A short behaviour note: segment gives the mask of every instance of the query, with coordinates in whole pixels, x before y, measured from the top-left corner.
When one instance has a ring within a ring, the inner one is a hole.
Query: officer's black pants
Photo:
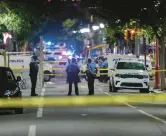
[[[94,95],[94,84],[95,78],[93,77],[88,77],[88,83],[89,95]]]
[[[31,81],[31,95],[35,95],[36,94],[35,89],[36,89],[37,77],[30,77]]]
[[[103,78],[105,83],[106,82],[108,81],[108,70],[106,70],[103,72],[104,74]]]
[[[70,81],[69,82],[69,90],[68,95],[71,95],[72,93],[72,85],[74,82],[75,90],[75,94],[78,95],[79,95],[78,86],[78,82]]]

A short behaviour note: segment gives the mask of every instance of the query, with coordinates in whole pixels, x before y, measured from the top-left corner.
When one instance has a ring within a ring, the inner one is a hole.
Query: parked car
[[[19,86],[19,82],[21,81],[21,77],[17,77],[17,80],[15,77],[12,70],[8,67],[0,67],[0,98],[3,98],[7,100],[12,100],[14,98],[22,98],[22,93]],[[16,115],[17,114],[22,114],[23,112],[23,107],[17,107],[17,106],[13,108],[7,108],[9,107],[4,108],[0,108],[0,110],[9,111],[14,111]]]

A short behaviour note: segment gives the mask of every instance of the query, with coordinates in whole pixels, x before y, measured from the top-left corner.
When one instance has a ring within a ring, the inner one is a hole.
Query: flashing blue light
[[[67,57],[70,59],[72,59],[72,56]]]
[[[46,44],[51,45],[52,43],[50,41]]]
[[[71,51],[67,51],[67,55],[72,55],[72,52]]]

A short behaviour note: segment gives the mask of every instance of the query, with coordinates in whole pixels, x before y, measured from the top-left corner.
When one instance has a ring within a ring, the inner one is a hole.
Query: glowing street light
[[[50,46],[51,44],[50,40],[47,44]]]
[[[100,28],[104,28],[106,26],[102,23],[100,23]]]
[[[73,31],[74,34],[78,33],[76,32],[78,31]]]
[[[131,30],[131,34],[134,34],[135,32],[135,30]]]
[[[10,33],[6,32],[4,33],[3,34],[3,40],[4,44],[7,44],[7,40],[8,38],[12,39],[12,35]]]
[[[92,29],[95,31],[101,28],[98,26],[92,26]]]
[[[79,31],[82,33],[89,33],[90,31],[90,29],[88,28],[83,28]]]

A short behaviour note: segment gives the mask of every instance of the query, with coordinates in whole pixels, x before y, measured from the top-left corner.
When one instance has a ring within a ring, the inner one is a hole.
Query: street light
[[[131,30],[131,34],[134,34],[135,32],[135,30]]]
[[[79,31],[82,33],[89,33],[90,31],[90,29],[88,28],[83,28]]]
[[[74,34],[78,32],[77,31],[73,31]]]
[[[95,31],[101,28],[98,26],[92,26],[92,29]]]
[[[104,28],[106,26],[102,23],[100,23],[100,28]]]
[[[47,44],[50,46],[51,44],[50,40]]]

